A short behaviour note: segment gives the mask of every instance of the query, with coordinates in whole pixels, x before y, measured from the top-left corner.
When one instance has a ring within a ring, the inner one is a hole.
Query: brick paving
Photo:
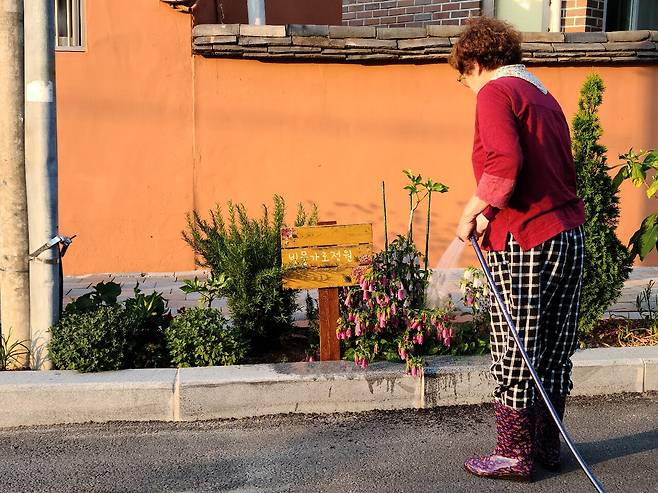
[[[184,293],[180,288],[186,280],[197,278],[204,279],[208,277],[208,271],[188,271],[186,272],[154,273],[119,273],[95,274],[66,277],[64,283],[64,302],[68,303],[73,299],[91,290],[92,286],[102,281],[107,282],[111,281],[119,283],[122,288],[122,293],[119,299],[124,300],[133,295],[133,288],[138,285],[140,290],[145,293],[160,292],[168,301],[172,312],[176,313],[180,308],[197,306],[199,302],[199,295],[195,293],[191,294]],[[658,267],[639,267],[634,269],[625,285],[620,297],[608,312],[607,317],[612,316],[639,318],[636,308],[636,298],[652,279],[657,284],[653,294],[658,294]],[[453,299],[459,301],[458,280],[462,276],[463,269],[451,269],[447,277]],[[221,299],[213,301],[213,306],[223,309],[226,305],[225,300]],[[304,306],[305,292],[301,292],[298,301],[299,306]],[[299,319],[304,317],[303,312],[298,312],[295,318]],[[311,295],[317,298],[317,293],[312,289]]]

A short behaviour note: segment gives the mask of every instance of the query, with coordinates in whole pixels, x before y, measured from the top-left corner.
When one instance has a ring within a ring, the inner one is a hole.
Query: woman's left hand
[[[483,214],[479,214],[476,219],[476,234],[478,238],[482,236],[488,227],[489,223],[489,221]]]

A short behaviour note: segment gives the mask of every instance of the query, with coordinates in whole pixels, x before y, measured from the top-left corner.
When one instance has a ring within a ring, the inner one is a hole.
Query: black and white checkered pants
[[[548,393],[555,395],[567,395],[572,387],[571,376],[572,364],[570,359],[577,347],[577,330],[581,284],[584,256],[584,234],[582,226],[561,233],[532,249],[523,251],[510,233],[505,251],[488,252],[488,262],[497,286],[515,323],[526,350]],[[491,344],[492,362],[491,371],[497,383],[494,393],[496,400],[515,409],[525,408],[533,404],[536,391],[531,375],[516,345],[501,311],[492,293],[491,298]]]

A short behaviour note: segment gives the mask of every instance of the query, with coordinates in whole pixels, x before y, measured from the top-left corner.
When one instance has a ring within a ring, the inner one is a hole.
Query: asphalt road
[[[461,469],[464,457],[486,451],[493,445],[493,419],[491,406],[470,406],[427,410],[325,415],[292,415],[197,423],[121,423],[29,428],[0,431],[0,492],[207,492],[212,491],[259,492],[281,491],[312,492],[586,492],[594,491],[569,454],[563,451],[564,471],[559,475],[538,470],[533,484],[494,481],[472,477]],[[585,458],[590,462],[608,492],[658,492],[658,393],[641,396],[620,396],[592,399],[572,399],[565,422]]]

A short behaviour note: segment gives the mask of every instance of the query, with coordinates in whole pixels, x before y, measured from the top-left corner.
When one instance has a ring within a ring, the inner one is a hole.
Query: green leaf
[[[93,287],[94,289],[105,303],[110,304],[116,303],[118,297],[121,293],[121,288],[119,284],[112,282],[104,283],[106,282],[102,282]]]
[[[629,176],[629,170],[628,166],[623,166],[618,172],[614,179],[613,180],[613,185],[615,189],[618,189],[624,180],[625,181]]]
[[[645,218],[641,225],[639,230],[634,233],[630,240],[630,243],[632,247],[631,252],[634,255],[639,255],[641,260],[644,260],[651,250],[655,248],[658,242],[658,213],[654,213]]]
[[[343,358],[345,360],[353,360],[355,351],[354,348],[348,348],[348,349],[344,351]]]
[[[651,168],[658,169],[658,151],[654,150],[648,152],[643,162],[644,168],[647,169]]]
[[[649,188],[648,188],[646,193],[648,198],[650,198],[658,192],[658,177],[654,177],[653,182]]]
[[[646,173],[641,165],[637,164],[633,164],[631,170],[631,179],[634,185],[637,187],[641,186],[643,184],[646,177]]]

